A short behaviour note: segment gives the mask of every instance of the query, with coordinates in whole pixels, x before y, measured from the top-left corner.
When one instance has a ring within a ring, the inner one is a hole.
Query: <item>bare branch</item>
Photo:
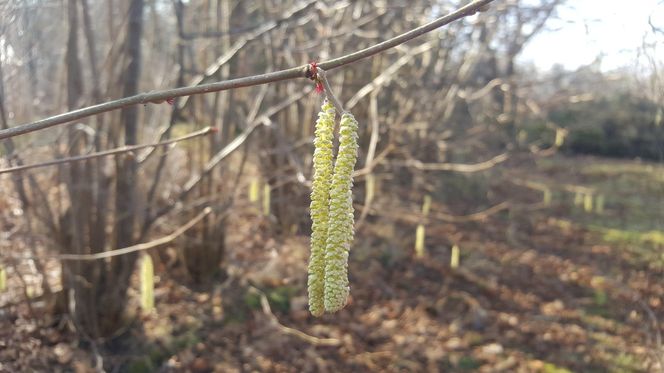
[[[372,172],[374,168],[380,164],[392,151],[396,149],[396,145],[393,143],[389,143],[381,153],[373,159],[373,161],[365,165],[362,169],[356,170],[353,173],[353,178],[358,178],[363,177],[368,174]]]
[[[322,83],[327,97],[332,103],[336,110],[340,116],[346,112],[341,103],[338,99],[334,94],[327,78],[326,73],[323,69],[319,68],[317,74],[319,79]]]
[[[260,295],[262,312],[268,317],[271,324],[285,334],[296,337],[306,342],[315,346],[339,346],[342,342],[335,338],[320,338],[305,333],[297,329],[291,328],[281,324],[276,316],[272,311],[265,293],[253,286],[249,287]]]
[[[207,127],[201,130],[196,131],[184,136],[156,143],[126,146],[99,152],[77,156],[70,157],[32,164],[0,169],[0,174],[22,171],[24,170],[61,164],[85,160],[124,153],[132,152],[138,150],[146,148],[152,148],[172,144],[202,136],[214,132],[214,131],[211,127]]]
[[[150,249],[166,244],[173,241],[195,225],[212,212],[212,208],[206,207],[202,212],[184,225],[180,227],[171,234],[149,242],[134,245],[119,249],[92,254],[65,254],[40,256],[39,259],[55,259],[63,261],[91,261],[98,260]],[[10,255],[11,258],[18,259],[35,259],[31,256],[19,256]]]
[[[249,42],[257,39],[262,35],[274,29],[280,25],[285,21],[290,19],[296,14],[301,13],[317,2],[315,0],[311,0],[301,4],[296,5],[293,9],[289,10],[285,16],[277,20],[268,23],[258,28],[249,34],[241,37],[222,55],[211,65],[206,68],[203,74],[198,75],[192,79],[189,85],[194,86],[202,84],[204,81],[217,74],[221,68],[227,63]],[[186,97],[177,103],[179,109],[184,108],[188,101],[188,97]]]
[[[420,213],[412,213],[405,211],[387,211],[374,208],[370,209],[369,214],[371,215],[385,217],[413,223],[437,221],[441,221],[453,223],[464,223],[476,221],[483,221],[495,214],[511,207],[510,201],[504,201],[485,210],[467,215],[452,215],[441,212],[431,211],[428,217]],[[356,204],[356,208],[360,208],[360,206]]]
[[[247,139],[259,126],[271,124],[270,117],[280,111],[297,101],[310,91],[309,89],[288,98],[270,108],[262,115],[254,119],[244,131],[213,156],[206,164],[202,171],[198,174],[193,176],[187,181],[182,190],[176,199],[178,201],[184,200],[205,177],[223,160],[243,144]],[[148,226],[157,219],[171,211],[176,205],[170,204],[158,211],[146,223]]]
[[[0,131],[0,140],[41,130],[65,123],[102,113],[134,105],[161,101],[173,98],[220,91],[306,77],[309,65],[303,65],[294,68],[258,75],[234,79],[201,85],[149,92],[75,110],[30,123],[20,125]],[[383,42],[353,53],[321,63],[317,66],[326,70],[331,70],[372,56],[397,46],[415,38],[482,10],[494,0],[477,0],[433,21]]]
[[[355,107],[361,99],[374,90],[390,81],[398,71],[401,68],[414,58],[416,55],[421,54],[429,50],[434,46],[434,42],[427,42],[409,51],[395,62],[369,83],[356,92],[352,98],[348,100],[346,104],[349,109]]]
[[[451,171],[469,173],[483,171],[503,162],[508,159],[508,153],[503,153],[486,161],[474,164],[439,163],[426,163],[416,160],[408,160],[404,162],[393,162],[394,165],[417,168],[415,169],[426,171]]]

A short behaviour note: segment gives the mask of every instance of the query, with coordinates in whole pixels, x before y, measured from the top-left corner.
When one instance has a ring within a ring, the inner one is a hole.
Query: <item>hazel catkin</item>
[[[333,105],[326,100],[321,107],[315,127],[315,137],[314,141],[315,149],[313,159],[314,172],[312,186],[310,213],[312,221],[311,250],[308,272],[309,309],[313,316],[319,316],[324,313],[325,261],[325,254],[329,223],[329,194],[333,171],[333,144],[335,112]]]
[[[350,248],[353,238],[354,210],[352,204],[352,174],[357,159],[358,141],[358,124],[352,114],[345,112],[342,116],[339,131],[339,148],[334,167],[334,172],[329,192],[329,225],[325,252],[324,291],[324,307],[326,312],[335,312],[341,309],[346,305],[349,292],[348,269],[348,259]]]

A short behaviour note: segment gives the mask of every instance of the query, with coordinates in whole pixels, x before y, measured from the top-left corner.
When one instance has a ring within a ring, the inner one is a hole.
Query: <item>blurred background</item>
[[[176,140],[170,144],[0,175],[0,371],[219,372],[496,372],[647,372],[664,370],[661,338],[664,304],[664,3],[660,0],[611,1],[495,0],[488,9],[365,60],[327,72],[334,91],[360,122],[360,149],[353,190],[356,226],[350,258],[351,301],[340,313],[313,318],[307,310],[306,284],[310,226],[308,209],[312,173],[313,127],[322,99],[309,80],[300,79],[133,106],[0,142],[0,169],[84,155],[125,146]],[[3,129],[91,105],[140,93],[260,74],[342,56],[417,27],[468,3],[455,0],[316,0],[0,0],[0,124]],[[99,259],[99,254],[128,246],[138,250]]]

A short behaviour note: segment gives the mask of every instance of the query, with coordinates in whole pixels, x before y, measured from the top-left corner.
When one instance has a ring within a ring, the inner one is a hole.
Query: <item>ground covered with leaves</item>
[[[96,350],[108,371],[149,372],[246,372],[259,371],[290,372],[474,372],[647,372],[662,369],[661,322],[664,318],[663,250],[664,246],[664,165],[584,157],[554,157],[537,160],[511,160],[483,175],[462,176],[431,183],[432,207],[426,218],[421,213],[422,195],[385,182],[370,207],[357,197],[358,214],[366,208],[366,216],[359,225],[350,260],[351,303],[339,313],[314,319],[307,311],[306,276],[308,237],[302,233],[280,238],[271,231],[269,219],[247,208],[229,226],[226,273],[211,284],[194,286],[166,262],[157,264],[156,311],[137,317],[116,339],[101,346],[75,338],[65,325],[52,324],[40,311],[38,299],[29,308],[20,286],[11,287],[1,298],[0,359],[4,371],[93,371]],[[426,226],[424,252],[414,255],[416,225]],[[459,266],[450,266],[452,246],[459,247]],[[458,191],[454,200],[442,197]]]

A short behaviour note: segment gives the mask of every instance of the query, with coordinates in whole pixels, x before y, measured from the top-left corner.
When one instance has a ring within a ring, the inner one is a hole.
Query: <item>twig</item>
[[[381,87],[391,80],[401,68],[409,62],[416,56],[432,49],[436,42],[432,41],[423,44],[409,51],[395,62],[384,70],[375,78],[356,92],[354,96],[349,99],[346,104],[349,109],[355,107],[361,99],[371,92]]]
[[[424,163],[418,160],[408,160],[404,162],[393,162],[394,165],[400,166],[411,167],[425,171],[452,171],[466,173],[470,173],[482,171],[490,168],[508,159],[508,153],[503,153],[486,161],[474,164],[441,163]]]
[[[378,100],[378,90],[374,90],[370,96],[369,109],[369,119],[371,126],[371,133],[369,145],[365,162],[365,167],[372,165],[375,155],[375,153],[379,137],[379,129],[378,106],[377,102]],[[362,226],[370,210],[373,201],[374,191],[369,192],[365,187],[365,196],[366,196],[360,216],[356,224],[356,230],[359,230]],[[375,181],[372,186],[372,188],[375,188]],[[366,182],[365,186],[369,184]]]
[[[467,215],[452,215],[440,212],[436,212],[432,214],[432,218],[440,220],[455,223],[459,223],[485,220],[492,215],[497,213],[503,210],[510,208],[511,204],[507,201],[504,201],[485,210],[474,213]]]
[[[66,163],[91,159],[118,154],[130,152],[146,148],[153,148],[191,139],[211,133],[216,130],[210,127],[206,127],[206,128],[196,131],[184,136],[156,143],[126,146],[99,152],[77,156],[64,158],[38,163],[18,166],[2,169],[0,169],[0,174],[15,172],[30,169]]]
[[[249,42],[255,40],[261,35],[266,33],[274,29],[280,25],[285,21],[292,19],[297,14],[303,12],[317,2],[311,0],[302,4],[298,4],[290,10],[284,16],[277,20],[272,21],[257,28],[247,35],[241,37],[221,56],[210,66],[205,69],[203,74],[198,75],[191,80],[189,86],[195,86],[201,84],[206,80],[213,76],[229,61]],[[179,109],[183,109],[186,105],[188,101],[188,97],[186,97],[177,103]]]
[[[42,259],[55,259],[63,261],[91,261],[113,257],[139,251],[143,251],[166,244],[176,239],[212,212],[212,208],[206,207],[204,210],[191,220],[184,225],[180,227],[171,234],[149,242],[134,245],[119,249],[92,254],[69,254],[49,255],[41,256]],[[16,259],[33,259],[33,256],[16,256],[12,255],[9,257]]]
[[[511,205],[508,201],[504,201],[485,210],[467,215],[452,215],[440,212],[430,212],[430,216],[426,217],[421,214],[417,214],[404,211],[391,211],[389,212],[372,208],[369,212],[370,215],[386,217],[402,221],[412,222],[416,222],[418,223],[424,220],[436,220],[454,223],[462,223],[485,220],[492,215],[509,208]],[[359,204],[356,208],[360,208]]]
[[[471,92],[465,91],[461,91],[457,93],[457,96],[463,99],[468,102],[475,101],[485,96],[491,92],[494,88],[504,83],[503,79],[495,78],[489,82],[483,87],[475,91]]]
[[[199,174],[191,176],[176,199],[178,201],[184,200],[191,192],[214,168],[218,164],[243,144],[252,133],[261,125],[271,125],[270,117],[274,115],[303,97],[310,91],[311,87],[274,105],[265,111],[265,113],[254,119],[244,131],[213,156],[206,164],[202,171]],[[153,222],[169,212],[174,208],[175,204],[170,204],[157,211],[148,221],[147,226],[151,225]]]
[[[301,339],[302,340],[316,346],[338,346],[342,343],[339,339],[331,338],[319,338],[305,333],[299,330],[288,327],[280,323],[276,316],[272,312],[267,298],[264,292],[251,285],[251,289],[259,294],[261,301],[261,307],[265,315],[269,318],[271,323],[284,333]]]
[[[322,83],[327,97],[331,102],[335,108],[339,115],[343,115],[346,112],[341,103],[338,99],[334,94],[328,80],[326,76],[326,72],[321,68],[317,68],[317,76],[321,83]]]
[[[303,65],[294,68],[258,75],[194,86],[157,91],[153,91],[119,99],[75,110],[30,123],[20,125],[0,131],[0,140],[41,130],[94,115],[134,105],[151,103],[173,98],[220,91],[307,77],[308,65]],[[484,9],[495,0],[477,0],[433,21],[383,42],[350,54],[334,59],[320,63],[319,67],[325,70],[331,70],[369,57],[395,47],[408,41]]]
[[[393,143],[389,143],[381,153],[373,159],[373,160],[370,164],[366,164],[362,169],[355,170],[352,175],[354,179],[358,178],[363,177],[372,172],[374,168],[380,164],[391,152],[398,147]]]

